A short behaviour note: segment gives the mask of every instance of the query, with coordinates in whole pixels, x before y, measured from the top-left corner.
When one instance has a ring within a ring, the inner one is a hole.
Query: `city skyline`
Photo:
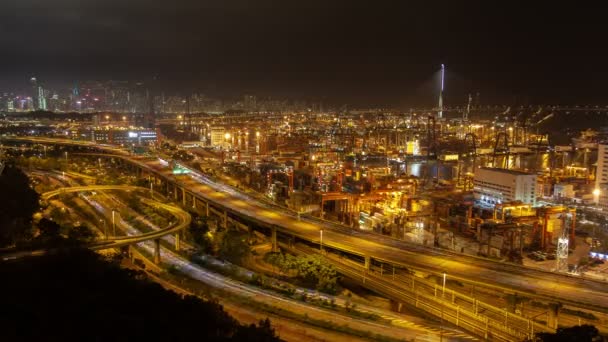
[[[386,2],[382,4],[310,2],[304,5],[257,2],[255,6],[240,1],[202,5],[192,1],[183,1],[176,5],[109,1],[83,4],[70,0],[56,1],[52,6],[44,1],[5,1],[0,8],[5,29],[8,33],[1,41],[5,49],[1,70],[5,76],[0,83],[1,90],[32,76],[51,83],[71,84],[72,80],[105,79],[141,80],[157,76],[167,91],[208,93],[214,96],[227,97],[253,94],[262,97],[314,98],[337,104],[398,107],[427,106],[436,103],[436,75],[442,62],[447,65],[445,103],[466,103],[468,93],[481,93],[487,103],[587,103],[602,104],[606,102],[601,86],[606,73],[600,68],[603,48],[597,44],[602,35],[602,24],[593,8],[578,8],[506,5],[498,9],[475,3],[427,6]]]
[[[608,99],[605,89],[605,11],[590,5],[531,2],[360,0],[178,0],[2,0],[0,6],[0,273],[4,286],[0,341],[48,340],[274,341],[604,341],[608,336]]]

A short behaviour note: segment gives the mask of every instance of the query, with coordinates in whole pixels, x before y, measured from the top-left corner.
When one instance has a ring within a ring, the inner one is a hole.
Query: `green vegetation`
[[[318,319],[282,308],[272,306],[248,297],[235,296],[231,293],[218,289],[212,289],[203,285],[200,282],[190,279],[187,274],[182,274],[178,269],[173,272],[161,274],[160,277],[173,283],[189,292],[198,294],[206,298],[229,298],[229,301],[256,309],[256,310],[265,312],[286,318],[309,325],[375,341],[394,342],[407,340],[397,339],[353,328],[346,325],[340,325],[326,320]],[[348,310],[339,308],[333,299],[329,301],[323,299],[295,293],[295,289],[288,287],[292,291],[286,290],[284,294],[299,300],[335,311],[345,313],[351,316],[358,317],[379,322],[384,322],[384,319],[374,314],[361,312],[355,309],[356,305],[350,304]],[[254,275],[248,282],[267,289],[270,288],[276,291],[276,287],[272,287],[272,279],[262,276]],[[217,269],[217,271],[224,274],[228,273],[225,268],[214,267],[212,263],[202,262],[211,269]],[[242,274],[235,271],[233,275],[238,273],[237,279],[243,280]]]
[[[3,281],[3,290],[0,299],[2,303],[0,310],[0,341],[29,341],[34,340],[57,341],[61,340],[98,341],[134,341],[151,340],[184,341],[202,338],[206,341],[279,341],[269,321],[265,320],[256,325],[241,325],[224,311],[217,302],[203,301],[193,296],[182,296],[164,289],[158,284],[148,280],[144,273],[120,268],[118,264],[103,259],[98,255],[87,250],[72,250],[42,257],[35,257],[3,263],[0,269],[0,277]]]
[[[332,294],[337,293],[338,287],[337,283],[338,279],[338,275],[333,266],[325,261],[322,257],[317,255],[293,256],[289,254],[275,253],[269,253],[264,256],[265,261],[279,268],[283,273],[295,276],[300,281],[303,286],[315,288],[320,291]]]
[[[147,204],[141,200],[141,193],[137,192],[130,193],[118,192],[114,192],[114,195],[122,200],[128,208],[144,216],[148,220],[160,228],[164,228],[168,227],[173,216],[169,213],[163,210]],[[127,221],[139,227],[144,225],[139,224],[135,217],[127,214],[127,210],[120,213]]]
[[[14,163],[22,167],[26,167],[29,169],[54,170],[60,170],[65,169],[65,160],[57,158],[41,158],[32,156],[28,157],[23,156],[19,156],[14,158]]]
[[[190,225],[187,231],[187,238],[197,244],[202,252],[208,254],[213,254],[213,242],[209,231],[209,227],[207,221],[207,217],[199,215],[191,211],[192,220]]]
[[[250,247],[247,242],[248,234],[244,232],[240,231],[235,228],[230,228],[221,233],[220,241],[218,251],[219,258],[235,264],[241,264],[251,253]]]
[[[191,212],[192,217],[192,221],[187,233],[188,239],[192,241],[198,246],[200,251],[206,254],[212,255],[220,259],[228,261],[234,264],[242,264],[251,254],[251,249],[248,242],[249,238],[248,233],[241,231],[234,227],[230,227],[224,230],[212,232],[209,227],[207,217]]]
[[[7,247],[26,243],[33,238],[34,234],[31,224],[33,215],[39,208],[38,194],[30,187],[29,180],[27,176],[13,164],[7,164],[0,176],[0,247]]]
[[[46,218],[42,218],[36,225],[38,233],[35,237],[31,239],[25,247],[29,249],[50,248],[63,248],[78,247],[84,244],[89,243],[95,240],[96,235],[91,228],[83,224],[68,227],[62,226],[55,222]]]

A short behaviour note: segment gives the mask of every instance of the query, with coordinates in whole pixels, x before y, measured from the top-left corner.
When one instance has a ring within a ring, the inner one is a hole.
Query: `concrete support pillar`
[[[226,229],[227,229],[227,219],[228,219],[227,215],[227,211],[225,209],[223,212],[222,220],[223,228]]]
[[[177,203],[178,199],[178,191],[179,189],[177,185],[175,185],[174,188],[174,199]]]
[[[247,226],[246,229],[247,227],[248,237],[248,242],[251,244],[253,242],[254,236],[254,232],[252,228],[253,227]]]
[[[364,265],[366,270],[370,270],[371,266],[371,257],[369,256],[365,256],[365,261]]]
[[[205,202],[205,213],[206,217],[209,217],[209,202]]]
[[[180,250],[180,241],[181,237],[180,236],[180,232],[177,232],[175,235],[175,250],[178,251]]]
[[[160,239],[155,239],[154,242],[154,263],[156,264],[160,264],[161,260],[161,256],[160,251],[161,247],[160,246]]]
[[[129,259],[132,263],[134,260],[133,252],[133,248],[132,245],[128,245],[128,250],[127,254],[129,258]]]
[[[271,230],[271,236],[272,248],[272,252],[274,253],[278,252],[277,233],[277,231],[275,227],[274,226]]]
[[[187,204],[187,197],[186,199],[187,195],[186,190],[185,188],[182,188],[182,203],[185,208]]]

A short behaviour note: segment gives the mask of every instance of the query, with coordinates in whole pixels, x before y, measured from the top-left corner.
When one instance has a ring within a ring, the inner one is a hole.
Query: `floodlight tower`
[[[568,266],[569,244],[570,239],[569,236],[569,230],[575,227],[570,227],[573,223],[573,213],[563,213],[561,217],[562,218],[563,226],[562,236],[558,238],[558,243],[556,251],[556,272],[568,272]]]
[[[443,113],[443,101],[442,96],[443,98],[444,84],[444,78],[445,68],[444,64],[441,64],[441,80],[439,97],[438,102],[438,113],[437,117],[438,119],[442,119]]]

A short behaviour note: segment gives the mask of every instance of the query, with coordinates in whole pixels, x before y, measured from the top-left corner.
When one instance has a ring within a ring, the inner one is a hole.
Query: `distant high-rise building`
[[[154,96],[147,92],[146,97],[148,107],[144,114],[143,115],[143,127],[149,129],[154,129],[156,125],[155,122]]]
[[[38,83],[36,77],[31,77],[30,81],[31,91],[32,105],[33,105],[31,109],[33,110],[37,110],[39,101],[38,102],[39,90]]]
[[[37,109],[42,110],[47,110],[47,105],[45,93],[44,88],[43,90],[42,86],[38,86],[38,95],[37,99],[38,101],[37,105]]]
[[[254,110],[257,108],[257,100],[256,96],[250,95],[245,95],[244,98],[244,105],[245,109]]]
[[[95,127],[99,127],[100,125],[100,115],[98,114],[94,114],[92,117],[92,125]]]
[[[595,198],[594,200],[600,207],[608,208],[608,144],[604,143],[605,144],[598,144],[598,152],[594,194]]]

